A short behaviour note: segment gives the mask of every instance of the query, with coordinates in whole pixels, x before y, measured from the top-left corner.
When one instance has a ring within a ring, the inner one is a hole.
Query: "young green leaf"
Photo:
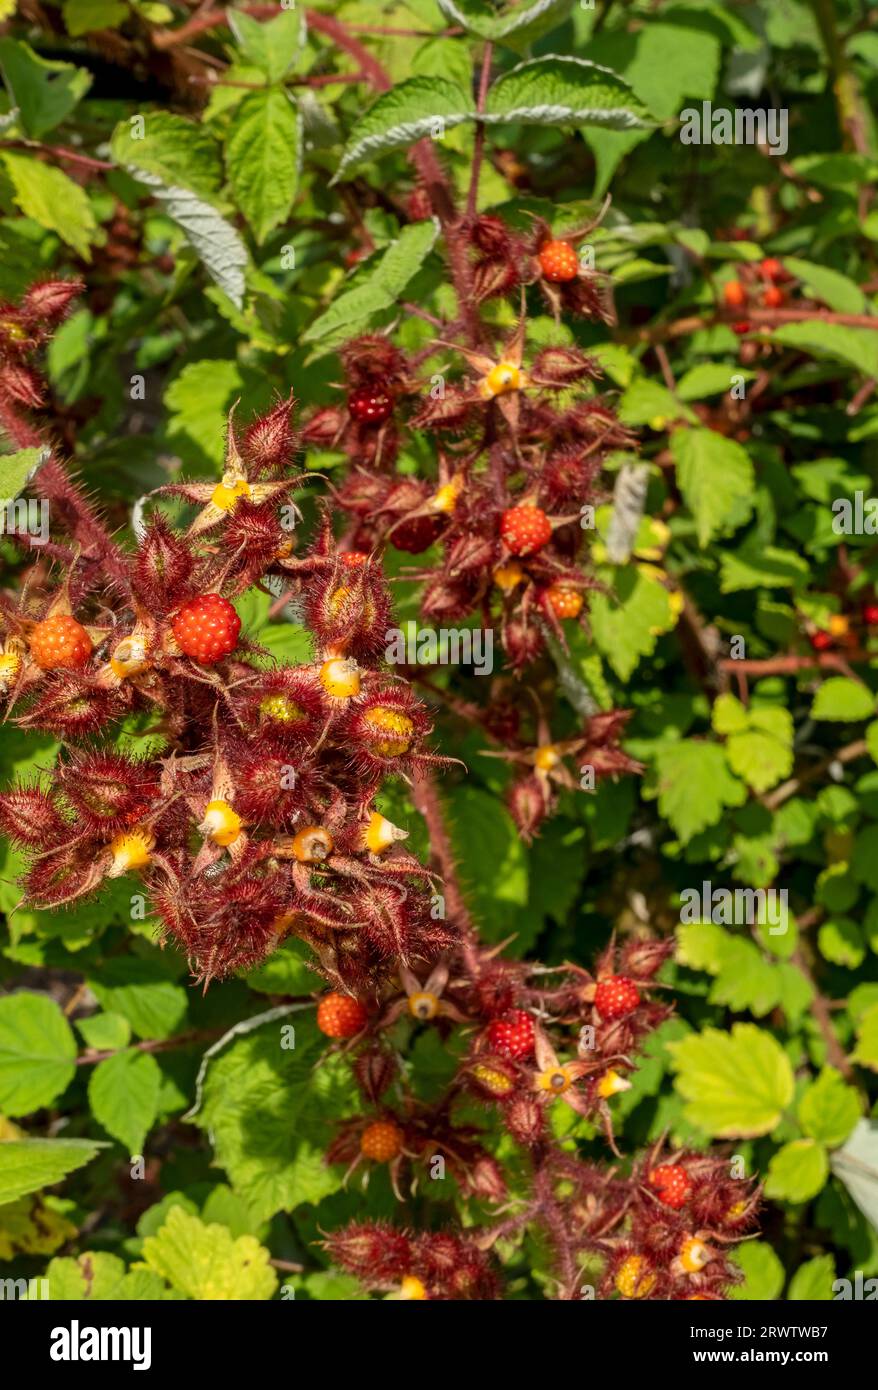
[[[305,42],[307,30],[304,12],[292,6],[285,8],[272,19],[260,22],[238,9],[229,9],[228,14],[229,26],[241,50],[245,61],[261,71],[270,83],[279,82],[289,70]]]
[[[301,121],[294,105],[282,88],[272,88],[248,96],[235,112],[225,146],[225,157],[233,196],[260,243],[289,216],[298,184],[301,146]]]
[[[97,232],[97,222],[86,192],[61,170],[50,166],[34,158],[5,149],[2,158],[12,184],[15,201],[26,217],[31,218],[42,227],[56,234],[87,262],[91,257],[91,245]]]

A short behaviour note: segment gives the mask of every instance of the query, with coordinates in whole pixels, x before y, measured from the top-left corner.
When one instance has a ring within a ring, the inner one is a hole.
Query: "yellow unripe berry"
[[[383,851],[399,840],[407,838],[408,832],[402,830],[378,812],[372,812],[367,823],[362,832],[362,846],[371,853],[377,854]]]
[[[436,995],[428,992],[418,992],[409,996],[408,1003],[409,1012],[420,1021],[428,1021],[435,1017],[439,1010],[439,1001]]]
[[[122,640],[114,650],[110,658],[110,666],[114,674],[121,679],[138,674],[147,667],[146,644],[142,638],[131,636]]]
[[[347,699],[357,696],[360,692],[361,682],[359,667],[352,659],[333,657],[322,665],[319,675],[321,683],[328,694],[334,698]]]
[[[462,487],[462,481],[454,480],[439,488],[430,499],[431,510],[445,513],[453,511]]]
[[[557,749],[554,745],[543,745],[535,750],[533,757],[533,762],[537,769],[546,772],[551,770],[560,762],[560,755]]]
[[[656,1282],[656,1276],[650,1269],[647,1261],[641,1255],[631,1255],[622,1263],[615,1277],[615,1287],[624,1298],[637,1299],[648,1297]]]
[[[505,594],[512,591],[524,580],[524,572],[518,563],[513,562],[498,567],[494,572],[494,582]]]
[[[538,1074],[536,1081],[538,1089],[546,1091],[553,1095],[560,1095],[566,1092],[573,1083],[573,1079],[567,1066],[562,1065],[549,1068]]]
[[[400,756],[408,751],[414,731],[414,724],[410,718],[397,710],[376,706],[364,716],[364,722],[370,732],[386,736],[371,740],[371,747],[379,754],[386,757]]]
[[[680,1267],[687,1273],[698,1273],[708,1264],[713,1257],[713,1251],[702,1241],[695,1237],[689,1237],[683,1241],[678,1255]]]
[[[398,1299],[403,1301],[416,1300],[427,1300],[428,1296],[425,1286],[419,1278],[410,1275],[403,1278],[398,1294]]]
[[[618,1072],[610,1070],[601,1077],[596,1087],[597,1094],[603,1099],[608,1099],[616,1094],[631,1088],[631,1083],[620,1076]]]
[[[211,497],[211,505],[223,511],[230,511],[234,509],[239,499],[250,495],[250,488],[246,480],[240,479],[230,485],[224,481],[217,485]]]
[[[148,866],[151,860],[151,852],[155,843],[154,835],[144,828],[121,832],[115,836],[110,845],[113,861],[108,876],[112,878],[118,877],[132,869],[140,869]]]
[[[832,614],[829,619],[828,629],[831,635],[835,637],[842,637],[846,636],[849,630],[849,620],[845,615],[839,614]]]
[[[511,363],[501,362],[494,366],[480,382],[480,394],[486,399],[492,399],[500,395],[520,389],[526,384],[526,378],[520,368]]]
[[[291,846],[294,857],[301,863],[313,863],[322,861],[331,853],[334,846],[334,841],[330,832],[323,827],[313,825],[302,828],[293,838]]]
[[[7,649],[0,653],[0,694],[11,688],[21,669],[22,661],[20,654],[16,651]]]
[[[267,695],[260,703],[259,708],[260,713],[265,717],[281,723],[292,723],[297,722],[305,717],[305,713],[300,706],[283,694]]]
[[[208,803],[200,829],[202,833],[216,844],[222,846],[229,846],[239,837],[243,824],[241,818],[228,803],[222,800],[213,800]]]

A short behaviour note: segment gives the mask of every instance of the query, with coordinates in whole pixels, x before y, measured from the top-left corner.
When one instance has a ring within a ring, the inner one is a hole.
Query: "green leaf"
[[[337,297],[324,314],[311,324],[302,336],[304,342],[319,341],[321,352],[329,351],[338,343],[359,332],[372,316],[394,305],[409,282],[420,268],[432,249],[438,234],[437,226],[432,219],[404,227],[399,236],[383,254],[374,269],[368,271],[365,279]]]
[[[871,329],[850,327],[816,320],[781,325],[772,331],[772,339],[774,343],[807,351],[820,358],[826,357],[841,363],[859,375],[878,376],[878,332]]]
[[[833,676],[824,681],[815,695],[811,709],[811,718],[839,722],[848,722],[871,718],[875,713],[875,695],[861,682],[842,676]]]
[[[356,169],[393,150],[406,147],[427,136],[438,139],[448,130],[475,118],[475,108],[471,96],[463,92],[455,83],[433,76],[417,76],[402,82],[380,96],[354,126],[349,136],[333,184]]]
[[[130,1040],[131,1030],[129,1022],[120,1014],[104,1012],[99,1012],[87,1018],[77,1020],[76,1026],[89,1048],[100,1050],[119,1049],[125,1047]]]
[[[823,923],[818,931],[818,943],[820,951],[824,958],[838,965],[855,970],[862,962],[866,954],[866,948],[861,930],[857,924],[849,918],[839,917]]]
[[[111,140],[111,154],[118,164],[139,176],[143,174],[151,175],[162,185],[186,189],[202,198],[213,199],[218,195],[222,182],[222,168],[219,145],[208,127],[169,112],[155,111],[116,125]]]
[[[755,1301],[770,1301],[779,1298],[784,1282],[784,1268],[773,1247],[761,1241],[749,1241],[738,1246],[731,1254],[731,1259],[744,1272],[744,1284],[734,1285],[728,1290],[728,1295],[732,1300]]]
[[[235,112],[225,146],[226,162],[233,196],[260,243],[289,216],[298,184],[301,137],[301,123],[295,107],[283,88],[273,88],[247,96]]]
[[[513,9],[498,15],[495,9],[484,0],[436,0],[439,8],[449,24],[462,27],[468,32],[495,43],[505,41],[509,47],[517,48],[525,46],[564,21],[572,10],[574,0],[527,0]]]
[[[656,125],[646,107],[634,93],[629,84],[609,69],[581,58],[549,55],[521,63],[499,79],[490,90],[482,119],[490,123],[515,123],[558,126],[596,126],[614,130],[648,129]]]
[[[678,483],[684,499],[695,520],[700,545],[704,547],[717,535],[738,527],[745,522],[753,509],[754,471],[748,455],[740,444],[709,429],[679,429],[671,436],[671,450],[675,460]]]
[[[89,89],[93,78],[87,69],[41,57],[25,42],[4,36],[0,41],[0,69],[13,105],[18,108],[20,122],[26,134],[37,140],[58,125],[67,117]]]
[[[50,1301],[160,1301],[178,1298],[156,1274],[143,1267],[126,1271],[125,1263],[117,1256],[104,1251],[86,1251],[74,1257],[60,1257],[50,1261],[47,1272]]]
[[[319,977],[315,972],[313,954],[299,940],[288,940],[268,957],[266,961],[244,977],[249,988],[258,992],[275,995],[300,995],[313,992],[319,983]]]
[[[348,1064],[337,1054],[315,1065],[325,1052],[325,1040],[317,1029],[312,1010],[286,1005],[268,1016],[257,1016],[229,1034],[206,1053],[201,1104],[192,1112],[197,1124],[211,1133],[217,1164],[225,1169],[234,1188],[244,1194],[257,1220],[269,1219],[275,1212],[309,1202],[315,1204],[341,1188],[345,1168],[325,1164],[325,1153],[338,1119],[356,1110],[355,1089]],[[292,1025],[295,1030],[295,1048],[285,1047],[282,1028]]]
[[[802,281],[802,287],[807,297],[821,300],[832,310],[841,313],[860,315],[870,312],[868,302],[862,290],[848,277],[826,266],[793,257],[784,257],[784,269]]]
[[[137,1037],[150,1040],[162,1040],[170,1037],[179,1030],[186,1017],[188,1002],[186,991],[168,979],[166,971],[157,963],[132,956],[123,956],[105,961],[98,976],[90,978],[88,983],[103,1008],[126,1017]]]
[[[13,1201],[22,1196],[59,1182],[70,1172],[89,1162],[104,1145],[96,1141],[72,1139],[28,1139],[0,1141],[0,1205]]]
[[[59,169],[51,167],[36,159],[4,149],[2,157],[13,186],[14,199],[25,216],[32,219],[42,227],[56,234],[85,260],[90,260],[90,245],[97,230],[97,223],[88,197],[82,188]]]
[[[796,1271],[791,1281],[787,1295],[788,1301],[830,1301],[834,1299],[833,1283],[836,1277],[834,1258],[830,1253],[813,1258],[801,1265]]]
[[[592,601],[590,620],[595,643],[622,681],[629,679],[643,656],[653,653],[659,635],[673,627],[676,620],[671,606],[670,595],[661,582],[636,566],[624,566],[600,572],[608,586],[611,594],[596,594]]]
[[[0,457],[0,497],[7,501],[15,499],[22,491],[39,466],[49,457],[49,449],[31,447]]]
[[[771,546],[758,545],[749,540],[735,552],[723,551],[720,558],[721,590],[725,594],[762,587],[771,588],[800,588],[808,581],[811,571],[808,562],[796,553]]]
[[[735,377],[751,380],[754,373],[741,369],[738,364],[729,364],[718,362],[702,362],[693,367],[682,376],[677,385],[677,394],[681,400],[688,402],[701,400],[707,397],[730,391]]]
[[[71,37],[79,37],[90,32],[118,27],[129,15],[129,6],[121,0],[64,0],[62,8],[65,26]]]
[[[726,746],[728,761],[732,770],[757,792],[761,793],[768,790],[790,774],[793,764],[793,751],[791,745],[783,743],[769,734],[758,731],[749,731],[729,736]]]
[[[497,941],[508,935],[509,907],[524,907],[529,903],[527,857],[522,839],[507,810],[494,795],[475,787],[464,785],[456,788],[446,804],[452,841],[466,895],[487,939]]]
[[[129,172],[149,188],[152,194],[163,206],[167,216],[179,226],[213,281],[237,309],[242,309],[245,289],[245,270],[249,261],[247,249],[237,231],[213,206],[185,188],[165,185],[155,176],[129,165]]]
[[[771,1034],[751,1024],[734,1024],[729,1033],[710,1028],[669,1045],[676,1074],[676,1087],[687,1103],[684,1113],[688,1120],[711,1135],[722,1138],[752,1138],[769,1132],[777,1123],[793,1097],[794,1079],[789,1059]]]
[[[290,69],[306,38],[305,15],[290,5],[272,19],[260,22],[238,9],[230,9],[227,13],[229,26],[247,62],[264,73],[269,82],[279,82]]]
[[[725,807],[742,805],[747,799],[746,787],[729,772],[723,747],[717,744],[694,739],[684,739],[659,747],[655,755],[655,778],[661,815],[669,820],[676,833],[683,842],[719,821]]]
[[[711,712],[711,724],[716,733],[723,735],[744,732],[749,727],[749,717],[747,709],[739,699],[730,693],[726,692],[718,695]]]
[[[878,765],[878,719],[868,725],[865,731],[865,736],[869,754],[873,761]]]
[[[88,1089],[89,1103],[95,1118],[111,1135],[122,1143],[132,1158],[142,1154],[145,1139],[157,1116],[162,1078],[160,1069],[154,1057],[142,1052],[127,1049],[99,1063],[93,1070]]]
[[[243,379],[236,361],[219,359],[206,359],[188,363],[167,388],[164,399],[166,407],[172,414],[168,431],[172,438],[182,435],[206,455],[209,461],[221,465],[225,454],[225,441],[228,411],[243,387]]]
[[[808,1087],[799,1100],[797,1111],[799,1121],[805,1134],[832,1148],[843,1144],[861,1117],[861,1107],[857,1091],[845,1082],[839,1072],[827,1066]]]
[[[857,1045],[851,1056],[853,1061],[874,1071],[878,1072],[878,1004],[864,1012],[858,1023],[857,1030]]]
[[[58,1005],[45,995],[21,991],[0,998],[0,1112],[13,1116],[29,1114],[49,1104],[66,1089],[75,1072],[76,1043],[72,1030]]]
[[[765,1185],[765,1194],[770,1198],[797,1204],[812,1200],[822,1189],[829,1175],[829,1165],[825,1147],[812,1138],[792,1140],[780,1148],[771,1158]]]
[[[244,1235],[235,1239],[224,1226],[204,1223],[178,1205],[172,1208],[158,1233],[143,1240],[143,1260],[158,1275],[185,1296],[198,1301],[258,1301],[270,1299],[277,1289],[277,1277],[269,1262],[269,1251],[252,1236]]]

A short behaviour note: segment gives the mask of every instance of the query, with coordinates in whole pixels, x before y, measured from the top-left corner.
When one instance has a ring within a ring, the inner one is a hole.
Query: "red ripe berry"
[[[533,506],[523,505],[504,511],[501,521],[501,535],[509,550],[515,555],[527,555],[540,549],[551,539],[552,529],[548,516],[541,509]]]
[[[769,285],[763,292],[762,300],[765,307],[772,308],[776,308],[780,307],[785,303],[786,297],[784,291],[775,285]]]
[[[685,1205],[692,1191],[692,1183],[684,1168],[679,1165],[661,1165],[650,1172],[648,1179],[649,1185],[656,1190],[659,1200],[665,1205],[674,1210],[679,1210]]]
[[[739,321],[732,324],[732,330],[739,336],[746,334],[750,331],[750,325],[748,321]]]
[[[568,242],[553,240],[545,244],[541,250],[538,257],[544,278],[552,282],[567,282],[575,278],[579,272],[579,264],[575,249]]]
[[[765,258],[761,263],[760,268],[760,272],[763,278],[770,281],[779,279],[783,274],[783,268],[780,262],[774,258]]]
[[[46,671],[59,668],[80,669],[87,663],[92,651],[92,643],[87,633],[80,623],[70,615],[56,614],[36,624],[31,632],[29,642],[31,656],[36,665]]]
[[[202,665],[211,665],[229,655],[237,644],[241,623],[240,618],[231,603],[218,594],[208,594],[190,600],[181,607],[172,624],[173,634],[183,653]]]
[[[390,417],[393,411],[393,400],[387,392],[379,387],[360,387],[348,395],[348,410],[355,421],[362,425],[380,425]]]
[[[335,1039],[347,1039],[354,1036],[361,1031],[367,1020],[366,1010],[358,1001],[350,996],[334,992],[326,995],[319,1001],[317,1012],[317,1027],[325,1036]]]
[[[726,306],[730,308],[740,308],[745,304],[747,297],[744,287],[738,280],[731,280],[724,285],[723,290],[723,296]]]
[[[825,651],[833,646],[833,638],[830,633],[822,630],[818,630],[809,636],[809,640],[810,644],[815,651]]]
[[[522,1010],[511,1010],[501,1017],[492,1021],[487,1030],[487,1037],[492,1052],[514,1059],[522,1059],[533,1052],[535,1036],[534,1021],[532,1015]]]
[[[872,626],[878,625],[878,603],[865,603],[862,609],[862,618],[865,624]]]
[[[604,1020],[613,1021],[625,1016],[634,1010],[640,1002],[640,994],[634,982],[623,976],[612,976],[599,982],[597,986],[594,1001],[596,1009]]]

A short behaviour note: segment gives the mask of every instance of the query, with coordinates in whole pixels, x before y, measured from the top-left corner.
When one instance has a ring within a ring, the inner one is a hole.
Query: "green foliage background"
[[[0,294],[13,301],[37,275],[80,272],[87,294],[49,348],[47,369],[65,445],[116,526],[128,527],[133,503],[173,473],[219,475],[227,410],[239,398],[241,419],[292,388],[306,406],[338,401],[338,345],[354,332],[386,328],[407,351],[423,349],[433,330],[404,303],[446,316],[454,305],[433,222],[407,222],[408,141],[432,115],[446,117],[437,153],[464,194],[473,150],[473,77],[486,35],[498,39],[480,203],[521,224],[545,214],[557,234],[582,222],[610,189],[613,207],[592,237],[598,267],[613,276],[620,328],[554,322],[533,299],[529,343],[576,341],[595,352],[650,468],[646,515],[632,560],[610,567],[601,548],[610,508],[598,508],[595,560],[610,593],[594,600],[591,633],[573,638],[570,667],[600,706],[634,709],[626,746],[647,773],[563,798],[561,810],[528,849],[501,803],[507,771],[457,728],[439,732],[470,773],[447,778],[444,792],[464,881],[486,937],[547,961],[591,960],[615,929],[678,932],[678,952],[665,977],[679,1010],[649,1044],[632,1089],[613,1103],[626,1153],[664,1134],[696,1149],[724,1139],[767,1184],[763,1236],[742,1248],[743,1298],[831,1299],[833,1278],[878,1274],[878,966],[878,639],[866,631],[849,664],[751,676],[746,706],[730,688],[713,703],[692,651],[693,633],[713,664],[740,638],[750,661],[812,654],[806,636],[873,599],[878,563],[874,536],[835,534],[831,502],[876,491],[878,398],[861,389],[878,374],[878,210],[874,205],[878,40],[856,4],[771,0],[540,6],[545,21],[524,35],[483,1],[377,0],[314,7],[352,31],[394,85],[377,109],[364,83],[313,80],[357,72],[359,62],[298,11],[283,10],[269,26],[235,10],[233,25],[193,34],[192,47],[226,65],[205,94],[207,66],[165,41],[191,10],[150,0],[66,0],[40,28],[1,12]],[[18,909],[16,853],[0,849],[0,983],[0,1259],[15,1278],[49,1274],[52,1298],[279,1298],[281,1280],[301,1298],[358,1299],[356,1284],[325,1269],[316,1236],[356,1214],[398,1215],[385,1175],[375,1174],[365,1196],[322,1160],[335,1121],[357,1109],[348,1070],[337,1061],[313,1071],[323,1043],[305,998],[319,983],[292,947],[246,978],[194,993],[179,955],[156,948],[153,923],[131,918],[131,882],[59,916]],[[713,312],[724,281],[766,255],[782,258],[813,312],[755,335],[770,350],[742,363],[740,336]],[[687,104],[788,108],[791,147],[782,159],[752,146],[681,145],[676,119]],[[708,880],[714,887],[787,889],[788,931],[680,921],[680,894]],[[246,630],[279,655],[307,655],[307,635],[293,623],[268,622],[269,599],[253,594],[241,604]],[[0,733],[0,781],[41,776],[55,749],[6,725]],[[509,1298],[542,1298],[548,1275],[545,1251],[529,1244],[505,1252]],[[424,1028],[411,1050],[411,1083],[425,1095],[454,1069],[454,1053]],[[413,1199],[416,1220],[437,1223],[455,1209],[469,1225],[488,1218],[443,1185]],[[722,408],[735,372],[760,399],[741,439]],[[631,85],[548,63],[508,79],[519,61],[554,54],[598,61]],[[386,807],[423,850],[423,832],[401,784],[388,790]],[[644,125],[621,132],[594,122],[619,97]],[[568,109],[560,124],[534,123],[527,112],[542,100]],[[585,1150],[604,1151],[592,1128],[558,1117]],[[413,473],[435,468],[423,439],[404,461]],[[310,453],[307,466],[331,476],[342,455]],[[14,584],[20,559],[3,541],[4,584]],[[416,588],[400,583],[399,613],[416,614]],[[58,146],[99,158],[97,170],[57,155]],[[124,741],[141,750],[152,735],[132,724]],[[0,459],[0,495],[19,486]],[[280,1046],[285,1026],[296,1028],[295,1051]],[[499,330],[512,311],[491,307]]]

